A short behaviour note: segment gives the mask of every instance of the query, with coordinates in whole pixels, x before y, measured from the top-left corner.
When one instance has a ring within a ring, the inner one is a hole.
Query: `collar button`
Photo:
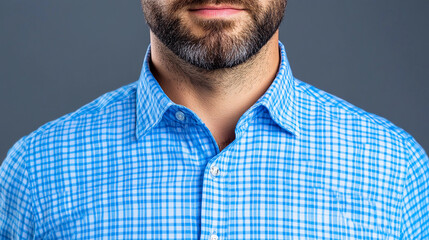
[[[185,119],[185,114],[182,112],[181,111],[177,111],[175,114],[176,119],[180,121],[184,121]]]

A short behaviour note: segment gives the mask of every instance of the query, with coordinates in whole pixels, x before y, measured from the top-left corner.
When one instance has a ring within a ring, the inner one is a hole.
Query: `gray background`
[[[104,93],[137,80],[148,43],[148,29],[145,24],[139,0],[77,0],[69,1],[47,0],[2,0],[0,7],[0,163],[4,158],[9,148],[21,137],[28,134],[47,122],[73,111]],[[356,1],[334,0],[289,0],[286,16],[281,27],[281,40],[285,45],[294,75],[300,79],[346,100],[357,106],[386,118],[413,135],[425,149],[429,149],[428,105],[429,101],[429,69],[427,57],[429,53],[429,0],[405,1],[401,0],[364,0]]]

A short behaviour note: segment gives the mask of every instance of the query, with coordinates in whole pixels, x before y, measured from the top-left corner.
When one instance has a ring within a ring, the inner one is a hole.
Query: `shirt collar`
[[[137,115],[136,124],[136,130],[137,140],[141,137],[149,130],[157,124],[162,118],[167,109],[171,106],[175,104],[168,97],[164,92],[150,70],[149,62],[150,60],[150,45],[149,45],[143,64],[139,80],[138,81],[136,97],[136,111]]]
[[[280,41],[279,44],[281,59],[279,69],[276,77],[269,88],[254,105],[251,109],[255,109],[259,106],[263,106],[267,108],[272,119],[281,127],[294,135],[299,135],[299,124],[297,120],[297,113],[295,97],[295,81],[289,64],[284,46]],[[150,70],[149,64],[150,58],[150,46],[149,46],[145,57],[137,87],[136,100],[136,111],[137,115],[136,124],[136,135],[138,140],[148,131],[160,122],[165,112],[172,106],[178,106],[184,108],[172,102],[162,89]]]
[[[259,104],[267,108],[272,119],[280,126],[294,135],[299,136],[300,132],[300,127],[298,119],[298,114],[296,93],[296,82],[293,76],[287,56],[285,48],[283,44],[279,42],[280,57],[281,57],[278,73],[268,89],[255,104],[255,106]]]

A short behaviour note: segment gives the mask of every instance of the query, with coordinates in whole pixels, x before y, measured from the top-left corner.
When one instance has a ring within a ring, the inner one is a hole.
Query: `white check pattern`
[[[9,152],[0,169],[0,239],[217,239],[221,240],[248,239],[429,239],[429,160],[423,149],[404,131],[382,118],[375,116],[293,77],[283,44],[279,43],[282,59],[278,75],[266,93],[242,116],[237,125],[235,141],[220,152],[210,132],[198,116],[186,107],[175,104],[166,96],[149,70],[149,50],[146,56],[139,81],[106,94],[75,112],[47,124],[20,140]]]

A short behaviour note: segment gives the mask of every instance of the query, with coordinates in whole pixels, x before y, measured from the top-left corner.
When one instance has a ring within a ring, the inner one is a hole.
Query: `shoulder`
[[[76,130],[80,128],[88,128],[95,125],[104,123],[107,119],[111,119],[125,111],[130,111],[134,108],[136,87],[137,82],[133,82],[133,83],[126,85],[115,90],[104,94],[87,104],[81,107],[75,111],[47,123],[43,125],[23,138],[27,144],[34,144],[34,141],[38,139],[43,139],[50,136],[68,135],[74,129]]]
[[[49,164],[55,162],[63,152],[72,150],[78,146],[83,149],[85,145],[95,140],[100,141],[100,137],[107,129],[114,129],[117,125],[122,124],[127,121],[133,121],[135,117],[135,104],[136,82],[134,82],[102,95],[89,103],[72,112],[52,121],[48,122],[26,136],[21,138],[9,152],[16,152],[19,146],[21,154],[25,154],[30,174],[34,171],[34,167]]]
[[[404,147],[406,147],[415,140],[405,131],[388,120],[382,117],[364,110],[340,98],[301,81],[297,79],[295,79],[298,95],[298,99],[303,102],[306,107],[312,111],[303,111],[304,114],[316,115],[315,118],[330,120],[334,125],[339,125],[343,126],[345,131],[353,132],[362,134],[381,135],[389,135],[390,138],[398,140],[404,143]]]
[[[47,123],[23,138],[9,151],[11,156],[20,157],[24,159],[30,178],[38,178],[33,180],[35,189],[45,184],[44,180],[39,179],[49,179],[55,166],[71,166],[77,157],[81,154],[88,152],[94,152],[95,149],[99,150],[102,143],[107,141],[107,137],[119,135],[115,133],[124,129],[124,125],[128,125],[134,121],[135,117],[136,86],[138,82],[134,82],[110,92],[106,93],[89,103],[76,110],[57,119]]]
[[[370,113],[342,99],[301,81],[295,78],[297,92],[296,91],[300,117],[301,121],[301,127],[309,141],[315,140],[319,144],[332,149],[340,154],[344,153],[347,159],[358,159],[363,163],[370,163],[376,165],[376,171],[383,175],[393,171],[402,182],[406,178],[407,170],[414,166],[419,166],[427,164],[427,155],[423,149],[410,134],[390,121],[373,113]]]

